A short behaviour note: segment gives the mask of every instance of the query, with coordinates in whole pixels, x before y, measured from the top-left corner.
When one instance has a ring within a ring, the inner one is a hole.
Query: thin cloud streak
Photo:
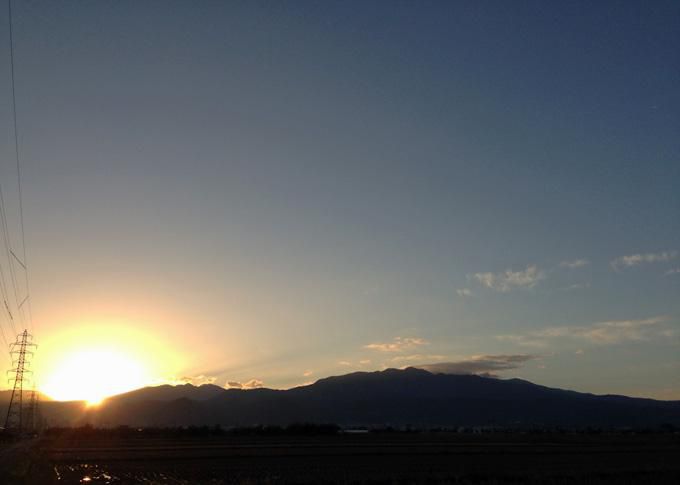
[[[586,259],[575,259],[577,260],[569,261],[564,261],[559,264],[559,266],[564,268],[573,269],[583,267],[588,265],[591,263]]]
[[[408,338],[396,337],[392,342],[382,343],[372,343],[364,346],[365,349],[373,350],[383,352],[399,352],[419,346],[427,345],[428,343],[424,339],[418,338]]]
[[[575,290],[586,289],[590,287],[590,283],[577,283],[559,289],[559,290],[564,291],[571,291]]]
[[[449,357],[443,355],[433,354],[413,354],[409,355],[405,355],[393,357],[390,362],[397,363],[401,362],[426,361],[426,360],[433,361],[445,360]]]
[[[415,367],[434,373],[465,375],[477,374],[478,375],[496,375],[492,373],[509,370],[517,369],[527,362],[541,358],[541,356],[533,354],[501,354],[497,355],[477,355],[460,361],[436,363],[420,365]]]
[[[635,254],[624,256],[617,258],[610,263],[615,270],[619,270],[621,267],[626,268],[644,264],[663,262],[668,262],[678,257],[678,251],[672,250],[674,251],[666,251],[655,253]]]
[[[659,338],[670,337],[674,336],[674,331],[663,325],[669,318],[664,316],[642,319],[616,320],[597,322],[590,325],[580,326],[561,326],[551,327],[525,334],[513,335],[499,335],[495,338],[499,340],[511,342],[519,345],[535,347],[547,347],[552,340],[565,338],[584,341],[598,345],[611,345],[639,341],[647,341]]]
[[[506,334],[508,335],[499,335],[495,336],[496,339],[503,342],[507,342],[518,345],[522,346],[531,347],[544,347],[547,345],[547,341],[544,339],[540,339],[530,335]]]

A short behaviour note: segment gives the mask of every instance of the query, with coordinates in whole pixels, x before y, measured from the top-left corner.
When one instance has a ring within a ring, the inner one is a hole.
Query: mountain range
[[[335,423],[342,426],[445,427],[475,426],[518,427],[548,426],[577,427],[652,427],[664,424],[680,425],[680,401],[662,401],[613,395],[596,395],[546,387],[519,379],[502,379],[472,375],[437,374],[414,368],[359,372],[321,379],[312,384],[287,390],[255,389],[251,390],[225,389],[215,385],[193,385],[148,387],[110,398],[98,407],[91,408],[78,417],[79,422],[103,426],[131,425],[136,426],[178,426],[219,424],[223,426],[284,425],[295,423]]]
[[[259,389],[226,389],[212,384],[147,387],[109,398],[99,406],[87,408],[82,402],[42,401],[41,410],[48,424],[54,426],[92,424],[96,426],[155,426],[162,427],[218,424],[225,427],[261,425],[287,425],[293,423],[334,423],[342,426],[411,427],[417,428],[479,426],[510,427],[615,427],[646,428],[669,424],[680,427],[680,401],[663,401],[614,395],[596,395],[546,387],[519,379],[503,379],[474,375],[457,375],[432,373],[422,369],[407,368],[370,372],[359,372],[321,379],[312,384],[287,390]],[[0,393],[0,412],[7,404],[9,391]]]

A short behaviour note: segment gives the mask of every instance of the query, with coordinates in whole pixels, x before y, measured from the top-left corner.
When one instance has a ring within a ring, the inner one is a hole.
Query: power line
[[[24,269],[26,292],[26,299],[28,303],[29,324],[32,330],[33,326],[32,309],[30,295],[27,254],[25,240],[25,228],[23,210],[21,175],[20,152],[18,137],[16,99],[14,58],[13,24],[12,13],[12,0],[8,0],[9,42],[10,40],[10,70],[11,84],[13,123],[14,133],[15,153],[17,172],[18,196],[19,211],[23,260],[22,265]],[[18,307],[18,312],[22,313],[21,307]]]
[[[14,291],[15,302],[21,323],[23,327],[23,314],[19,306],[20,299],[19,297],[16,278],[16,273],[14,267],[14,261],[12,257],[13,252],[11,246],[11,239],[9,235],[9,231],[1,183],[0,186],[0,228],[2,232],[6,255],[8,260],[10,276],[10,281]],[[7,302],[7,295],[3,293],[4,299],[5,307],[9,315],[13,329],[13,333],[17,334],[16,330],[13,323],[14,321],[11,311]],[[3,275],[3,282],[4,280],[4,273]]]
[[[2,325],[0,325],[0,335],[2,338],[4,345],[3,349],[4,348],[6,348],[9,352],[9,344],[6,338]]]
[[[6,337],[5,333],[2,327],[2,325],[0,325],[0,335],[2,339],[4,345],[2,354],[7,356],[6,357],[10,360],[9,361],[11,367],[12,361],[11,346],[8,341]],[[4,354],[6,350],[7,354]]]
[[[0,291],[2,298],[5,310],[7,314],[9,323],[11,327],[12,334],[16,335],[17,333],[14,325],[13,316],[9,308],[8,299],[7,289],[6,289],[4,272],[1,262],[0,264]]]

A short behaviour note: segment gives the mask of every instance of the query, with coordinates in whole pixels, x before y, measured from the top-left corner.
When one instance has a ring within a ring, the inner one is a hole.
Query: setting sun
[[[90,405],[98,404],[106,397],[141,387],[149,383],[151,379],[148,369],[140,362],[133,357],[122,352],[113,349],[104,348],[81,351],[68,355],[61,361],[55,364],[54,368],[48,372],[46,381],[42,387],[45,393],[55,399],[64,401],[75,400],[84,400]]]
[[[181,358],[157,337],[141,331],[130,323],[118,319],[95,325],[76,325],[41,342],[41,352],[36,360],[36,365],[41,377],[37,384],[39,389],[52,399],[63,401],[83,400],[90,405],[96,405],[109,396],[170,380],[181,366]]]

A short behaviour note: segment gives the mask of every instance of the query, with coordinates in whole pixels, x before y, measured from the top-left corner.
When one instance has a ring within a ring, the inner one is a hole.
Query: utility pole
[[[33,336],[25,329],[16,339],[16,340],[11,346],[12,363],[13,369],[7,372],[13,376],[8,380],[13,382],[13,387],[5,423],[5,430],[10,431],[14,431],[21,435],[23,430],[24,420],[24,402],[23,395],[24,381],[29,379],[26,376],[31,374],[32,372],[26,368],[30,366],[30,359],[33,355],[33,351],[27,350],[37,346],[32,342]]]

